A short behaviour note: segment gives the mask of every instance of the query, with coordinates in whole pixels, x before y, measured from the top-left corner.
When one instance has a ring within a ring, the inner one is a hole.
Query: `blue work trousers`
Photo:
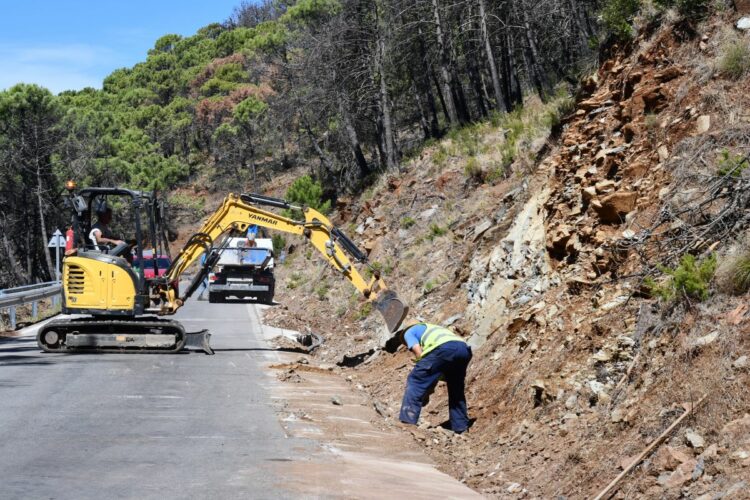
[[[437,347],[416,363],[415,367],[409,374],[400,412],[400,421],[409,424],[417,424],[421,411],[424,397],[437,382],[442,375],[447,384],[449,400],[449,410],[451,429],[457,433],[464,432],[470,425],[464,391],[466,370],[472,356],[471,349],[463,341],[449,341]]]

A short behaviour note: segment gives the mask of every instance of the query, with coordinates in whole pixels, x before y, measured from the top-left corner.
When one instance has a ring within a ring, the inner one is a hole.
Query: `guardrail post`
[[[32,319],[36,320],[38,316],[38,302],[36,301],[35,300],[32,304]]]
[[[9,316],[11,329],[12,331],[16,330],[16,311],[15,306],[10,306],[9,311]]]

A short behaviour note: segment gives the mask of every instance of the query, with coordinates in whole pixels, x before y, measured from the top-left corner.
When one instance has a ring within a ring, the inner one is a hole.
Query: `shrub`
[[[362,320],[368,317],[372,312],[373,306],[371,302],[365,302],[359,310],[357,314],[357,318],[358,320]]]
[[[438,166],[442,168],[445,164],[448,158],[448,154],[446,149],[441,144],[436,151],[432,154],[433,163]]]
[[[439,237],[444,235],[447,233],[447,229],[442,227],[437,224],[433,223],[430,227],[430,232],[428,238],[431,242],[434,238]]]
[[[482,182],[484,173],[476,157],[471,155],[468,159],[464,168],[464,172],[467,177],[478,182]]]
[[[314,290],[319,300],[323,301],[326,297],[330,288],[328,284],[324,281],[325,282],[321,282],[318,286],[316,286]]]
[[[720,290],[726,293],[741,295],[750,291],[750,249],[746,248],[735,255],[731,255],[723,259],[717,271],[716,276],[717,285]]]
[[[328,200],[323,201],[323,188],[321,184],[308,175],[304,175],[294,181],[287,191],[286,198],[290,202],[307,206],[326,214],[330,211],[332,201]]]
[[[737,258],[733,266],[735,271],[733,282],[735,290],[735,293],[747,293],[750,289],[750,254],[746,254]]]
[[[674,269],[661,267],[662,272],[668,275],[669,279],[663,283],[657,283],[652,279],[647,279],[646,284],[653,294],[666,301],[677,301],[690,298],[700,301],[706,300],[709,295],[709,284],[714,275],[717,265],[716,257],[712,255],[699,261],[692,255],[688,254],[682,257],[678,266]]]
[[[280,255],[283,250],[285,249],[286,245],[286,240],[282,235],[278,234],[273,234],[272,239],[273,249],[274,255]]]
[[[739,177],[744,169],[748,168],[750,164],[747,156],[737,155],[731,154],[728,150],[724,149],[721,153],[721,157],[719,161],[717,173],[720,176],[730,175],[734,177]]]
[[[407,216],[407,217],[402,218],[400,222],[400,226],[405,229],[407,229],[413,226],[417,222],[411,217]]]
[[[723,53],[719,62],[719,67],[722,73],[731,79],[737,80],[743,77],[750,69],[750,48],[747,43],[741,40],[738,40],[723,46]]]

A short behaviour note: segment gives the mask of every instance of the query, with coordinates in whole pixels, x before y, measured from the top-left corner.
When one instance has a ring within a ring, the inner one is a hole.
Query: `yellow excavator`
[[[408,307],[383,281],[377,269],[370,268],[372,277],[365,280],[349,258],[367,266],[367,256],[323,214],[309,207],[298,206],[283,200],[256,194],[229,194],[198,232],[192,235],[166,270],[158,270],[159,259],[153,259],[154,273],[150,278],[144,275],[144,247],[149,246],[157,254],[169,252],[165,202],[156,193],[117,188],[86,188],[77,192],[74,182],[68,182],[66,204],[73,212],[72,225],[76,246],[67,251],[63,261],[62,312],[77,317],[52,321],[41,328],[37,336],[38,346],[46,352],[96,351],[133,352],[179,352],[187,345],[200,347],[211,355],[208,331],[188,333],[179,322],[162,318],[174,314],[204,281],[219,258],[229,235],[243,233],[252,225],[305,237],[333,268],[352,283],[382,315],[389,331],[395,334],[408,311]],[[96,244],[92,236],[92,214],[114,196],[121,206],[130,204],[135,238],[111,248]],[[181,297],[178,284],[181,276],[195,263],[200,267]],[[260,208],[261,205],[303,215],[304,220],[297,220]]]

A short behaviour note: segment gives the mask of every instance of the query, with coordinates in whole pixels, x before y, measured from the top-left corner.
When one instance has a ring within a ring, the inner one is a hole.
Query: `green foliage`
[[[307,282],[307,280],[301,273],[295,272],[291,274],[291,275],[287,281],[287,288],[292,290],[297,288]]]
[[[431,241],[436,238],[447,234],[447,228],[442,227],[435,223],[431,223],[430,228],[429,235],[426,237]]]
[[[441,168],[444,166],[448,158],[448,154],[447,151],[443,145],[440,145],[437,150],[433,153],[432,158],[434,164]]]
[[[205,198],[178,193],[179,194],[174,194],[169,197],[169,201],[170,205],[178,208],[196,212],[201,216],[205,210]]]
[[[322,281],[315,287],[314,291],[320,301],[325,300],[330,289],[330,287],[326,281]]]
[[[693,255],[687,254],[682,257],[678,266],[674,269],[662,267],[661,271],[670,276],[664,283],[658,283],[649,278],[644,282],[654,295],[666,301],[677,301],[688,299],[703,301],[709,297],[709,286],[717,267],[717,261],[714,254],[698,262]]]
[[[357,314],[357,319],[359,320],[363,320],[367,318],[372,312],[373,310],[373,306],[371,302],[365,302],[359,310]]]
[[[400,226],[405,229],[407,229],[413,226],[417,222],[412,217],[406,216],[400,220]]]
[[[293,182],[286,194],[286,199],[290,202],[310,207],[324,214],[329,213],[331,206],[331,201],[327,200],[323,201],[323,190],[322,186],[319,182],[315,181],[308,175],[304,175]]]
[[[368,279],[372,277],[377,271],[382,276],[387,276],[391,274],[393,270],[392,262],[388,258],[385,263],[380,262],[376,261],[371,263],[365,270],[365,274]]]
[[[234,107],[233,114],[234,118],[238,123],[246,126],[251,123],[264,113],[268,107],[268,105],[255,97],[249,96]]]
[[[283,235],[277,233],[272,236],[273,251],[276,256],[280,255],[282,251],[286,248],[286,241]]]
[[[730,79],[738,80],[750,71],[750,47],[747,41],[740,39],[727,44],[722,47],[722,54],[719,63],[719,70]]]
[[[466,164],[464,168],[464,172],[467,177],[477,182],[482,182],[484,177],[484,173],[481,166],[480,167],[479,162],[475,156],[472,156],[467,159]]]
[[[633,34],[632,22],[641,5],[640,0],[606,0],[602,9],[601,14],[602,20],[606,29],[616,37],[623,40],[630,39]]]
[[[734,288],[734,292],[737,294],[743,294],[750,291],[750,252],[745,252],[744,254],[736,258],[732,263],[732,281]]]
[[[285,21],[292,21],[300,23],[311,23],[318,22],[339,12],[342,8],[341,3],[337,0],[299,0],[291,7],[287,11],[281,19]]]
[[[725,149],[721,151],[720,158],[718,165],[717,175],[722,176],[730,175],[734,177],[739,177],[746,168],[750,167],[750,161],[747,156],[732,154],[729,150]]]

